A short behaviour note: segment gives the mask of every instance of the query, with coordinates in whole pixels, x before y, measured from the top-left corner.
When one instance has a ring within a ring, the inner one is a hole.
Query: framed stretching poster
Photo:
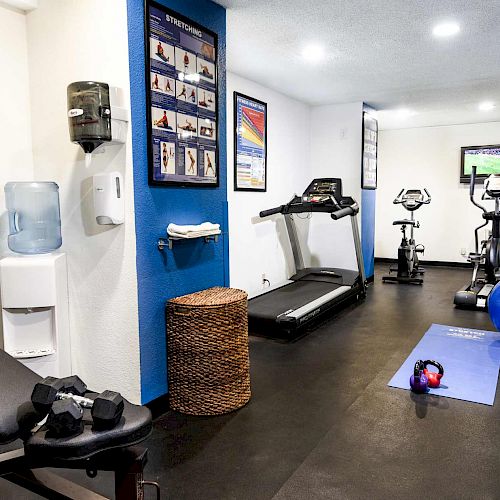
[[[362,143],[363,147],[362,154],[362,189],[377,189],[377,165],[378,123],[376,119],[367,112],[363,112],[363,132]]]
[[[145,31],[147,99],[149,185],[175,185],[216,187],[219,183],[218,144],[217,35],[188,19],[151,0],[146,0],[146,27]]]
[[[267,104],[234,91],[234,127],[235,131],[234,140],[234,190],[249,191],[258,191],[265,192],[267,188]]]

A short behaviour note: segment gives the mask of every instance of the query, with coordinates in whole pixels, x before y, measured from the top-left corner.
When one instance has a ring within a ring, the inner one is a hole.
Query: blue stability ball
[[[495,285],[495,286],[489,296],[488,301],[488,309],[490,318],[496,329],[500,331],[500,282]]]

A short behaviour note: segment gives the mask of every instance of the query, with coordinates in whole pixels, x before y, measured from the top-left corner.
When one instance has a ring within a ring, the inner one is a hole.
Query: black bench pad
[[[4,351],[0,349],[0,445],[6,444],[26,435],[41,419],[39,414],[35,410],[30,400],[34,385],[42,378],[36,374],[17,360],[12,357]]]
[[[58,439],[48,436],[44,426],[30,438],[30,432],[45,416],[36,412],[30,400],[34,385],[42,378],[4,351],[0,349],[0,446],[14,441],[19,438],[25,440],[25,454],[41,455],[57,459],[74,459],[85,458],[103,450],[128,446],[141,442],[148,437],[152,429],[152,419],[150,411],[145,407],[134,405],[125,400],[125,405],[122,418],[117,427],[111,430],[98,432],[92,430],[92,422],[89,409],[84,411],[85,427],[83,434],[69,438]],[[90,393],[85,395],[93,399],[97,394]]]
[[[86,458],[96,453],[113,448],[126,447],[136,444],[144,440],[152,433],[152,417],[148,408],[132,404],[124,400],[125,405],[121,420],[114,429],[103,431],[93,431],[92,426],[92,421],[90,410],[84,409],[84,420],[85,424],[83,433],[74,437],[62,438],[51,437],[49,432],[43,426],[25,442],[25,455],[34,459],[40,458],[61,459],[66,460]],[[97,393],[87,393],[85,397],[95,398]]]

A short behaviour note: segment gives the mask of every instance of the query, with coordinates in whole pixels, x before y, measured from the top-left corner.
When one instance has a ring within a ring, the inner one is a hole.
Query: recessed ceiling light
[[[323,46],[316,44],[308,44],[303,48],[301,53],[303,58],[310,63],[315,64],[321,61],[325,58],[325,52]]]
[[[449,22],[443,23],[437,25],[433,28],[433,32],[434,36],[439,37],[448,37],[452,36],[456,34],[460,31],[460,27],[457,23],[453,22]]]
[[[401,108],[395,111],[399,118],[407,118],[413,116],[414,116],[418,113],[417,112],[410,109],[405,108]]]
[[[494,109],[495,108],[495,104],[492,102],[484,102],[480,104],[479,105],[478,107],[480,111],[490,111]]]

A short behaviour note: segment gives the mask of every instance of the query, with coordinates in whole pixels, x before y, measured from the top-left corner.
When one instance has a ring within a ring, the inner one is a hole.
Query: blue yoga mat
[[[409,380],[416,361],[421,360],[433,359],[441,363],[444,368],[444,376],[439,389],[430,389],[429,393],[493,406],[495,397],[500,365],[500,333],[496,332],[471,329],[436,324],[432,325],[388,384],[388,386],[410,390]]]

